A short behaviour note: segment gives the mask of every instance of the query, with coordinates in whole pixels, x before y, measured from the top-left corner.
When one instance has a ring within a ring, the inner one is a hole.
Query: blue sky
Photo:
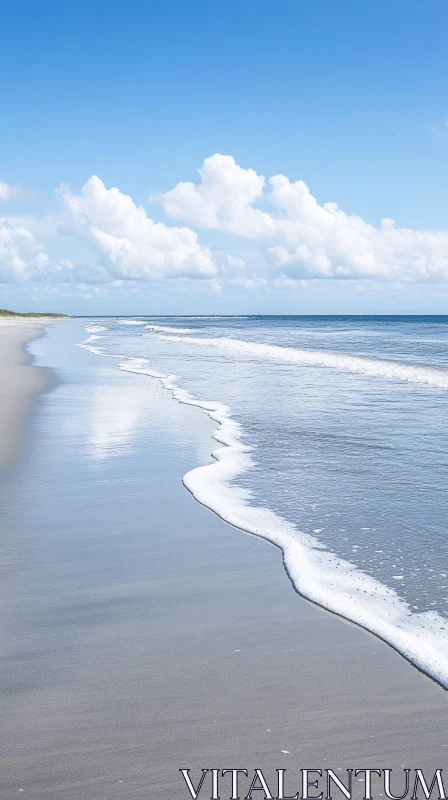
[[[6,221],[0,245],[1,306],[59,309],[74,313],[234,313],[263,311],[275,313],[443,313],[448,297],[448,243],[446,205],[448,139],[447,48],[448,7],[445,0],[322,0],[194,2],[18,2],[2,10],[0,181],[11,189],[3,192],[0,214]],[[319,221],[307,213],[297,220],[303,196],[290,212],[270,189],[270,176],[285,175],[290,185],[303,180],[320,208],[328,201],[336,202],[347,218],[335,220],[319,209]],[[135,214],[121,198],[126,195],[145,208],[148,218],[172,228],[189,227],[197,244],[174,241],[159,255],[145,220],[134,242]],[[214,154],[232,155],[236,166],[267,178],[263,191],[254,198],[238,194],[239,181],[246,178],[225,161],[203,192],[197,170]],[[193,182],[197,188],[189,200],[215,204],[206,218],[185,202],[167,203],[163,196],[182,182]],[[396,228],[414,232],[402,247],[403,234],[376,234],[359,228],[356,218],[380,231],[382,218],[394,218]],[[105,184],[94,187],[80,205],[81,189],[94,174]],[[438,231],[438,237],[427,237],[417,260],[412,253],[422,231]],[[249,220],[253,208],[270,216],[264,223],[254,231]],[[104,219],[113,186],[119,190],[113,217]],[[71,186],[65,201],[54,191],[63,184]],[[357,244],[346,245],[354,225]],[[218,192],[234,178],[225,199]],[[286,231],[279,222],[286,216],[292,219]],[[307,234],[318,224],[316,237]]]

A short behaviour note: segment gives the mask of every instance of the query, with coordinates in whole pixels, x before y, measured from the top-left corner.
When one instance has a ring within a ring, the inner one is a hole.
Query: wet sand
[[[26,418],[36,394],[49,386],[48,375],[41,369],[29,365],[30,359],[25,350],[26,342],[42,335],[44,328],[43,324],[31,320],[1,319],[0,324],[0,473],[6,466],[10,466],[22,449],[27,427]]]
[[[299,768],[394,768],[425,768],[446,767],[448,694],[378,639],[305,601],[295,593],[285,573],[279,550],[226,524],[196,502],[180,483],[183,473],[210,458],[212,425],[197,409],[171,402],[156,380],[119,372],[114,363],[73,347],[82,337],[82,328],[73,322],[58,324],[58,342],[53,334],[33,345],[41,363],[56,367],[61,380],[43,399],[34,420],[32,442],[19,475],[7,481],[1,549],[0,590],[1,653],[0,666],[0,798],[83,800],[146,798],[181,800],[190,796],[178,770],[189,766],[196,781],[202,768],[262,768],[269,781],[276,768],[286,767],[291,795],[298,789]],[[220,800],[230,797],[230,784],[222,782]],[[198,797],[211,797],[208,782]],[[242,781],[242,798],[249,784]]]

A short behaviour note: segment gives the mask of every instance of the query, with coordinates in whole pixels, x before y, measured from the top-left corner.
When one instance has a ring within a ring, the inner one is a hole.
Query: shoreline
[[[297,595],[286,578],[279,549],[224,522],[182,487],[182,475],[209,459],[215,424],[196,407],[168,403],[160,382],[119,370],[115,363],[73,346],[80,333],[72,323],[48,331],[48,337],[33,348],[45,370],[56,368],[62,379],[33,416],[31,454],[17,476],[6,516],[5,580],[0,582],[0,611],[4,634],[0,678],[3,800],[23,790],[38,800],[55,794],[63,800],[102,800],[107,797],[183,800],[188,794],[179,769],[189,767],[196,782],[202,768],[221,764],[262,769],[269,783],[277,768],[285,768],[291,777],[297,766],[331,765],[338,771],[357,764],[378,767],[417,766],[429,774],[446,762],[447,697],[440,687],[372,634]]]
[[[28,343],[44,335],[46,326],[50,320],[46,318],[42,320],[7,317],[1,317],[0,322],[0,373],[3,377],[0,388],[0,475],[13,466],[20,457],[24,447],[31,419],[33,406],[38,396],[50,388],[52,381],[48,371],[34,364],[32,358],[26,348]]]
[[[212,463],[197,466],[184,475],[182,480],[185,487],[199,503],[239,531],[267,541],[280,549],[286,574],[296,593],[302,598],[373,635],[447,692],[448,686],[448,664],[440,641],[445,635],[444,644],[448,637],[447,621],[438,615],[432,620],[425,614],[426,628],[419,628],[419,615],[413,615],[408,604],[394,592],[393,588],[378,581],[360,570],[353,570],[350,563],[319,546],[318,540],[306,535],[268,508],[248,505],[238,499],[238,487],[230,487],[229,482],[251,467],[250,447],[242,443],[240,424],[233,419],[230,409],[220,401],[210,402],[201,401],[182,388],[172,376],[160,374],[150,369],[148,360],[104,353],[100,347],[91,345],[89,340],[100,337],[89,337],[78,345],[98,356],[123,359],[118,365],[119,370],[156,379],[176,402],[198,408],[218,425],[211,437],[223,446],[211,450]]]

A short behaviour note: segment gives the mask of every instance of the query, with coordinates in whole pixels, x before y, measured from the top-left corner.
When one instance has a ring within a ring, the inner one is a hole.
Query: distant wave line
[[[185,328],[179,327],[175,328],[167,326],[162,326],[155,324],[149,324],[145,325],[145,329],[150,330],[157,332],[176,333],[188,333],[193,332],[191,333],[197,332],[197,329]]]
[[[448,389],[448,370],[442,368],[428,367],[401,362],[356,355],[348,353],[339,353],[316,350],[307,350],[242,340],[227,337],[205,338],[157,334],[158,338],[168,341],[175,341],[217,348],[237,353],[304,365],[318,366],[380,378],[390,379],[442,389]]]

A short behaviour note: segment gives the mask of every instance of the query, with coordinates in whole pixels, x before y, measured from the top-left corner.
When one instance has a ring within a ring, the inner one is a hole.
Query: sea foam
[[[202,346],[219,348],[223,350],[274,360],[303,365],[318,366],[380,378],[390,379],[429,386],[444,389],[448,389],[448,370],[440,368],[428,367],[390,360],[317,350],[307,350],[236,339],[229,337],[203,338],[156,334],[158,338],[170,341],[193,343]]]
[[[120,370],[157,378],[178,402],[200,408],[219,425],[213,437],[223,446],[213,450],[214,463],[192,469],[183,478],[184,485],[198,501],[233,526],[271,542],[281,549],[286,570],[297,591],[306,598],[339,615],[362,626],[384,640],[439,683],[448,688],[448,621],[435,612],[412,613],[410,607],[394,590],[364,573],[353,564],[328,551],[316,538],[300,531],[292,524],[266,508],[252,505],[250,492],[233,484],[235,479],[254,465],[251,456],[252,448],[243,442],[242,428],[231,416],[229,407],[222,403],[200,401],[176,384],[176,375],[168,375],[151,370],[147,359],[113,355],[108,357],[124,359],[118,366]],[[103,357],[109,355],[84,342],[79,345]]]
[[[91,333],[95,333],[108,330],[107,329],[107,328],[103,326],[94,325],[90,326],[86,326],[84,331]]]
[[[183,328],[179,327],[175,328],[167,326],[162,326],[154,324],[149,324],[144,327],[148,330],[151,330],[157,332],[176,333],[190,333],[190,332],[194,333],[196,329],[187,328]]]
[[[124,319],[118,319],[117,322],[122,325],[128,325],[133,326],[140,325],[144,325],[146,321],[144,320]]]

